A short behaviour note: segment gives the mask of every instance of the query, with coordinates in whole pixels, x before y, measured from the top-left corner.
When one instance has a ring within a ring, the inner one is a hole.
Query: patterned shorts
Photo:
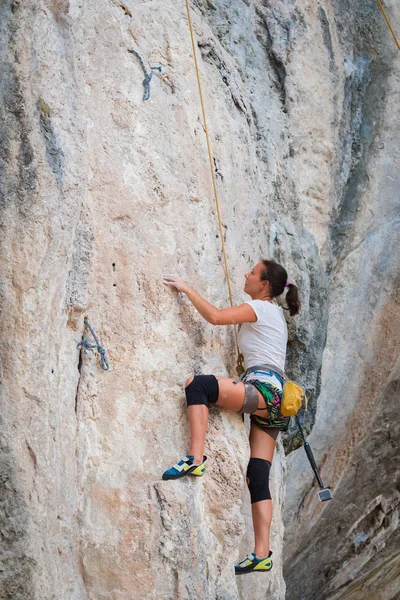
[[[285,417],[280,414],[280,410],[282,397],[282,391],[278,389],[268,382],[263,382],[255,380],[247,382],[255,386],[257,390],[261,393],[265,401],[267,410],[271,418],[265,418],[252,414],[250,417],[251,421],[261,428],[266,429],[274,428],[283,431],[287,431],[290,423],[290,417]]]

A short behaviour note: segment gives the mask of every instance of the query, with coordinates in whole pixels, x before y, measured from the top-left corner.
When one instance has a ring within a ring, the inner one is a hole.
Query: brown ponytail
[[[286,286],[288,287],[288,291],[286,295],[286,301],[290,315],[293,316],[299,312],[301,304],[300,303],[297,286],[292,283],[287,284],[288,275],[284,267],[272,260],[262,260],[264,267],[263,271],[261,273],[261,280],[269,280],[271,292],[273,297],[280,296],[284,291]]]
[[[290,315],[293,316],[297,314],[300,310],[301,305],[298,293],[298,289],[295,284],[289,283],[288,286],[288,291],[286,295],[286,301]]]

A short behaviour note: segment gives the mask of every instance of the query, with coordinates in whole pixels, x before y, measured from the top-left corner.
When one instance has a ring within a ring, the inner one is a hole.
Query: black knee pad
[[[248,485],[252,504],[267,499],[271,499],[271,496],[269,486],[269,476],[271,464],[268,460],[257,458],[250,458],[247,471],[247,477],[249,481]]]
[[[219,391],[218,381],[214,375],[200,375],[194,377],[192,382],[185,388],[187,406],[203,404],[207,406],[211,403],[216,403],[218,399]]]

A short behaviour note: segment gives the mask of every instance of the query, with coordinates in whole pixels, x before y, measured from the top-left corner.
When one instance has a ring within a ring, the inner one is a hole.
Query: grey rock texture
[[[334,501],[320,505],[317,499],[315,486],[303,449],[290,456],[286,508],[285,578],[289,600],[345,599],[390,600],[400,596],[398,515],[399,505],[399,470],[396,464],[399,390],[399,235],[400,229],[398,188],[400,183],[398,170],[399,154],[396,139],[400,124],[396,104],[399,76],[398,52],[375,3],[363,2],[352,5],[338,1],[332,4],[330,14],[321,21],[325,32],[329,24],[332,65],[337,64],[340,55],[344,69],[331,71],[336,81],[336,92],[342,116],[338,123],[340,144],[337,150],[331,197],[333,202],[325,252],[329,286],[329,319],[321,373],[321,384],[314,427],[309,439],[321,471],[323,481],[334,489]],[[396,3],[387,3],[393,19],[400,15]]]
[[[235,352],[233,331],[205,324],[186,301],[161,285],[162,273],[177,272],[213,303],[226,307],[228,299],[184,2],[91,0],[14,0],[0,3],[1,117],[0,153],[1,243],[1,421],[0,520],[2,535],[0,597],[15,600],[285,599],[282,571],[283,506],[286,472],[283,440],[278,445],[272,475],[274,510],[272,539],[275,567],[269,575],[255,575],[235,582],[232,565],[251,548],[248,495],[243,489],[248,456],[247,431],[239,416],[212,410],[207,440],[208,472],[200,481],[161,482],[161,472],[186,451],[188,427],[183,397],[183,382],[192,373],[234,374]],[[308,495],[307,511],[298,512],[299,502],[309,491],[301,451],[293,453],[286,504],[289,564],[297,565],[287,576],[288,596],[359,598],[368,585],[395,590],[396,493],[388,485],[396,437],[390,437],[380,487],[374,475],[384,459],[377,453],[368,470],[356,479],[366,455],[378,447],[386,423],[395,416],[393,403],[380,410],[384,389],[395,399],[396,299],[398,211],[396,158],[398,73],[393,46],[374,2],[269,2],[261,0],[199,1],[192,6],[235,304],[243,301],[243,274],[263,256],[280,260],[301,291],[303,311],[295,320],[288,319],[290,334],[288,372],[305,384],[312,400],[307,422],[318,458],[339,499],[366,491],[357,508],[346,511],[350,534],[336,562],[329,559],[339,547],[330,540],[330,554],[313,557],[315,586],[308,583],[307,542],[313,531],[325,535],[324,519],[336,520],[339,503],[320,509]],[[111,370],[101,371],[98,354],[79,351],[86,316],[106,349]],[[142,66],[129,49],[138,50],[147,65],[163,67],[152,75],[150,100],[143,102]],[[294,430],[284,442],[289,451],[299,442]],[[379,556],[366,541],[385,540]],[[321,574],[329,561],[329,584]],[[376,423],[376,436],[367,436],[371,423]],[[359,554],[348,558],[355,541]],[[341,449],[351,438],[351,453]]]

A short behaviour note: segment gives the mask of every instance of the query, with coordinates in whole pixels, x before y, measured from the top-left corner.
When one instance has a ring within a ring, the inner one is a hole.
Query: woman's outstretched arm
[[[257,318],[253,309],[250,305],[245,303],[239,306],[223,309],[219,309],[203,298],[196,292],[183,280],[174,276],[163,276],[163,284],[174,288],[178,291],[185,293],[196,309],[208,322],[214,325],[227,325],[238,324],[248,322],[256,322]]]

